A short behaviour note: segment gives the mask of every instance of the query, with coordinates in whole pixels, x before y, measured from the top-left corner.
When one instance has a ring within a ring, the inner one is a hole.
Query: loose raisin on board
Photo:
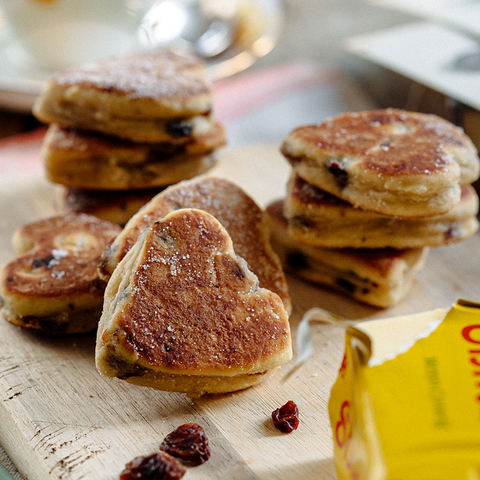
[[[272,412],[272,418],[274,426],[283,433],[289,433],[298,428],[299,421],[298,417],[299,411],[297,405],[292,401],[288,401],[286,404]]]
[[[205,462],[210,458],[210,450],[206,434],[202,427],[196,424],[191,423],[182,425],[165,437],[160,446],[160,450],[164,451],[171,455],[180,459],[192,465],[200,465]]]
[[[178,461],[174,458],[165,453],[155,453],[149,456],[140,456],[135,458],[125,466],[125,468],[120,475],[120,480],[178,480],[182,478],[186,472],[186,468]]]

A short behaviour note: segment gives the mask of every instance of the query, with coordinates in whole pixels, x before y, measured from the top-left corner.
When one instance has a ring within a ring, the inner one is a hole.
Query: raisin
[[[210,450],[207,437],[202,427],[196,424],[191,423],[182,425],[165,437],[160,446],[160,450],[164,451],[171,455],[180,459],[183,461],[193,465],[200,465],[207,461],[210,457]]]
[[[32,262],[32,267],[30,268],[35,269],[44,266],[50,267],[49,266],[53,259],[54,261],[54,257],[53,256],[49,256],[47,257],[46,257],[38,259],[34,259]]]
[[[339,187],[342,189],[346,187],[348,183],[349,177],[348,179],[348,174],[337,160],[331,160],[327,166],[327,170],[334,176]]]
[[[299,411],[297,405],[292,401],[288,401],[286,404],[272,412],[272,418],[274,426],[283,433],[289,433],[298,428],[299,421],[298,417]]]
[[[102,291],[105,289],[106,285],[106,283],[102,280],[98,279],[94,279],[92,282],[92,285],[93,289]]]
[[[458,229],[455,227],[453,226],[448,229],[448,230],[444,232],[444,237],[447,242],[460,236]]]
[[[166,129],[167,133],[171,135],[175,138],[189,137],[192,135],[193,127],[190,123],[186,123],[183,121],[172,121],[167,124]]]
[[[111,353],[107,353],[107,362],[113,369],[117,371],[117,377],[124,380],[130,377],[135,376],[141,376],[146,373],[146,369],[141,366],[132,364],[131,362],[127,362],[116,357]]]
[[[299,269],[308,267],[307,266],[307,261],[306,256],[299,252],[292,252],[287,255],[286,261],[287,265],[294,269]]]
[[[349,280],[341,278],[339,278],[338,280],[337,278],[337,283],[338,287],[350,293],[354,293],[356,291],[356,287],[354,283],[353,283]]]
[[[127,464],[120,475],[120,480],[178,480],[182,478],[186,472],[186,468],[174,458],[165,453],[161,452],[144,457],[144,456],[137,457]]]

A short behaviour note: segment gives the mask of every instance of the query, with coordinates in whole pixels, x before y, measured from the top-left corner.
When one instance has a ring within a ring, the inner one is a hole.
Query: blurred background
[[[343,43],[346,38],[363,33],[371,32],[399,24],[413,19],[413,17],[405,14],[372,5],[362,0],[284,0],[285,20],[283,31],[276,48],[267,56],[259,61],[253,68],[262,68],[262,66],[273,65],[288,60],[302,58],[307,58],[321,63],[325,62],[339,66],[352,73],[364,75],[372,66],[360,61],[354,56],[346,52],[343,48]]]
[[[410,20],[409,16],[401,13],[367,4],[362,0],[283,0],[285,17],[278,42],[271,52],[261,58],[245,71],[237,74],[237,76],[266,69],[295,61],[306,60],[322,67],[330,67],[339,68],[354,79],[374,101],[382,105],[390,104],[390,90],[383,86],[388,79],[388,72],[345,51],[343,47],[344,38],[389,27]],[[0,104],[0,138],[35,128],[39,125],[28,112],[13,111]],[[402,102],[401,96],[405,94],[407,88],[398,83],[395,96],[399,96],[396,100],[397,104]],[[0,78],[3,67],[0,61]]]

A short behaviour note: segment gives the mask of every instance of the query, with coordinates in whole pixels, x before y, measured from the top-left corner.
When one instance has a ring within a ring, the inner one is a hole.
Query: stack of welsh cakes
[[[43,144],[43,157],[47,178],[65,187],[64,199],[67,210],[94,214],[117,223],[125,223],[134,212],[163,188],[205,172],[215,165],[215,150],[226,143],[225,129],[212,115],[213,94],[206,76],[205,64],[198,59],[182,57],[168,52],[148,51],[86,64],[56,74],[48,83],[32,110],[37,118],[50,125]]]
[[[478,229],[478,196],[471,184],[479,177],[480,162],[474,145],[461,129],[436,116],[390,109],[343,114],[319,124],[298,127],[287,136],[281,150],[293,167],[285,199],[272,203],[267,209],[272,229],[272,241],[286,270],[311,281],[330,286],[368,304],[385,307],[395,304],[406,295],[424,264],[429,247],[444,245],[466,239]]]

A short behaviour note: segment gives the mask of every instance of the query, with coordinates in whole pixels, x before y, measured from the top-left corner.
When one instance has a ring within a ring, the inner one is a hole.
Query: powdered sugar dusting
[[[273,291],[279,295],[285,303],[289,304],[288,290],[282,268],[269,243],[268,239],[266,223],[263,212],[248,195],[235,185],[225,180],[212,177],[205,177],[197,179],[185,181],[167,189],[158,195],[148,204],[128,223],[123,233],[119,236],[114,249],[120,256],[118,260],[122,258],[144,228],[153,222],[164,216],[170,211],[186,208],[195,208],[203,210],[214,216],[222,225],[231,237],[235,252],[247,262],[249,268],[258,276],[260,286]]]
[[[141,252],[137,246],[132,252],[136,257],[136,267],[131,278],[132,299],[127,310],[122,307],[117,314],[125,316],[122,323],[133,348],[153,365],[165,365],[175,368],[195,367],[196,371],[214,369],[251,368],[255,371],[257,363],[280,349],[288,348],[289,334],[287,316],[278,297],[265,290],[258,290],[257,279],[246,267],[244,261],[236,256],[227,232],[214,217],[204,211],[180,208],[166,216],[163,220],[153,223],[144,234]]]
[[[81,85],[88,84],[103,90],[123,92],[131,98],[154,98],[211,94],[210,87],[206,79],[204,64],[197,59],[180,57],[171,53],[159,52],[144,52],[130,56],[114,58],[104,61],[91,62],[59,73],[53,79],[59,85]]]
[[[120,228],[91,216],[82,214],[69,214],[64,216],[53,217],[28,224],[20,229],[17,236],[19,242],[32,245],[28,252],[14,260],[5,267],[10,270],[15,281],[10,283],[9,288],[25,295],[37,295],[52,298],[59,297],[73,302],[77,295],[91,294],[98,299],[94,302],[102,301],[103,297],[104,282],[100,280],[97,269],[100,260],[100,256],[108,242],[120,232]]]

